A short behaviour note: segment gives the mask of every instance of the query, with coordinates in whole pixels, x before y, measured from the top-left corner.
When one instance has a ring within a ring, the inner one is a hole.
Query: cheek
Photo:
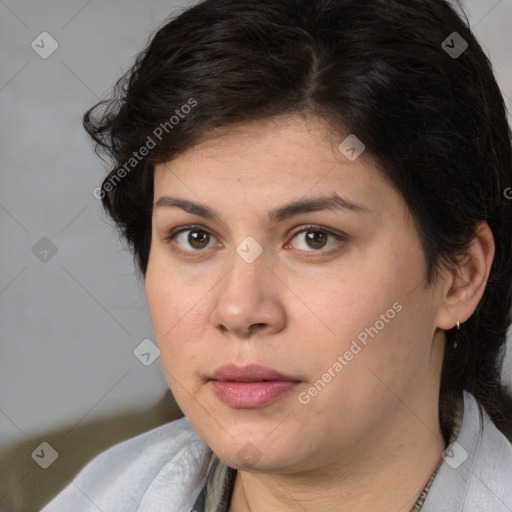
[[[403,308],[398,300],[402,295],[398,289],[391,289],[390,284],[382,279],[383,274],[381,270],[373,272],[367,265],[365,275],[355,271],[343,279],[324,281],[323,287],[319,287],[314,290],[300,290],[299,286],[294,287],[300,295],[306,297],[309,310],[306,315],[298,317],[297,322],[304,325],[309,335],[313,336],[315,331],[307,325],[316,326],[316,346],[320,341],[328,351],[342,354],[351,347],[352,341],[359,341],[363,348],[365,342],[378,337],[390,330],[390,326],[402,313],[396,311]],[[316,357],[321,357],[326,352],[316,353]],[[306,322],[306,318],[310,318],[312,323]]]
[[[162,258],[157,255],[150,258],[145,280],[145,288],[147,300],[153,326],[156,336],[162,339],[171,338],[181,322],[193,308],[194,302],[193,289],[179,278],[179,272],[159,262]]]
[[[359,400],[374,402],[376,398],[386,392],[386,382],[402,386],[413,377],[422,365],[422,359],[428,356],[428,338],[420,339],[418,331],[425,332],[429,317],[427,299],[421,293],[411,294],[411,283],[418,281],[418,274],[412,269],[405,271],[398,262],[385,273],[381,269],[370,272],[369,265],[363,281],[358,274],[332,285],[325,293],[317,293],[309,298],[312,310],[319,311],[322,322],[317,322],[325,336],[317,335],[315,342],[305,346],[312,371],[310,375],[314,383],[317,379],[330,380],[329,371],[336,375],[329,386],[337,403],[345,401],[356,406]],[[304,324],[306,320],[302,319],[297,321]],[[310,328],[307,336],[312,336]]]
[[[169,318],[169,311],[173,311],[173,307],[169,308],[169,303],[176,302],[164,276],[154,266],[149,263],[145,281],[145,289],[148,306],[154,331],[157,339],[162,337],[172,326],[172,318]]]
[[[181,379],[183,375],[190,376],[191,372],[186,370],[197,366],[197,361],[201,353],[197,345],[198,341],[204,338],[204,327],[200,319],[204,317],[204,302],[200,301],[205,292],[198,289],[196,294],[192,287],[179,279],[171,277],[172,273],[160,271],[156,265],[148,265],[145,286],[148,305],[157,344],[160,350],[160,357],[164,370]]]
[[[301,403],[309,402],[298,409],[306,414],[315,416],[319,424],[329,424],[337,436],[341,435],[349,439],[355,435],[355,429],[359,432],[376,426],[387,411],[394,410],[401,405],[395,396],[407,397],[409,387],[414,387],[415,378],[421,374],[422,363],[417,357],[417,350],[410,342],[411,331],[404,308],[385,324],[377,323],[380,319],[373,314],[373,310],[355,311],[360,317],[340,333],[335,344],[310,351],[311,379],[301,398]],[[385,314],[387,307],[381,311]],[[380,316],[381,310],[376,309]]]
[[[187,308],[184,302],[183,293],[180,293],[180,286],[161,273],[157,271],[155,266],[148,265],[145,284],[147,300],[157,344],[160,351],[160,362],[170,389],[181,410],[187,413],[188,409],[187,405],[190,398],[190,393],[194,394],[191,381],[192,369],[197,366],[198,350],[186,350],[191,344],[187,342],[190,338],[190,328],[187,323]]]

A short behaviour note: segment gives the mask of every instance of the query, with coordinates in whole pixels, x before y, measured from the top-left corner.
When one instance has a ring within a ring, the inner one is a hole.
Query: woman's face
[[[168,383],[180,408],[213,451],[232,467],[262,471],[290,472],[331,466],[359,458],[367,450],[376,450],[390,434],[399,447],[402,435],[413,430],[437,432],[437,401],[444,337],[436,322],[440,301],[439,286],[424,288],[425,262],[417,233],[402,197],[381,176],[364,154],[352,161],[338,147],[342,141],[318,119],[291,118],[241,125],[155,169],[152,239],[146,279],[146,291],[154,329]],[[262,365],[287,377],[259,373],[243,374],[247,365]],[[238,366],[239,374],[216,373],[218,369],[227,364]]]

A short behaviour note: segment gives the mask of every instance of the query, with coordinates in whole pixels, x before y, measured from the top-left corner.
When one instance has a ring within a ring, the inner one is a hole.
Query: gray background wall
[[[0,222],[2,237],[0,264],[0,323],[1,341],[0,374],[0,511],[35,511],[72,477],[87,460],[112,444],[181,416],[171,397],[158,360],[146,367],[133,355],[134,350],[145,338],[154,339],[143,291],[135,277],[131,256],[122,248],[93,194],[107,168],[93,153],[80,123],[83,112],[106,94],[110,86],[129,67],[135,54],[142,50],[152,30],[168,16],[191,3],[187,1],[75,0],[10,0],[0,3],[0,166]],[[490,56],[508,106],[512,111],[512,63],[510,59],[512,10],[512,0],[470,0],[464,4],[477,36]],[[48,469],[41,468],[31,456],[42,442],[48,442],[60,456]],[[44,60],[30,45],[35,40],[40,54],[52,48],[48,36],[37,37],[47,31],[58,44],[57,50]],[[506,361],[506,381],[512,383],[511,356]]]

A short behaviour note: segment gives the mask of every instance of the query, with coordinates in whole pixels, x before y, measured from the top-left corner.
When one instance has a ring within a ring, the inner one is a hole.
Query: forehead
[[[337,177],[353,167],[353,178],[361,177],[365,174],[378,172],[371,157],[363,152],[355,161],[351,161],[340,151],[339,146],[347,136],[338,133],[326,122],[316,117],[292,116],[280,117],[223,127],[213,130],[185,152],[165,163],[155,166],[155,186],[172,178],[167,173],[174,174],[176,179],[185,175],[192,180],[247,180],[254,184],[260,181],[269,186],[302,181],[305,188],[312,180],[324,179],[335,166]]]

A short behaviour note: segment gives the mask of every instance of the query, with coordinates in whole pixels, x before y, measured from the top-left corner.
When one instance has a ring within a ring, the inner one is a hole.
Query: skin
[[[153,210],[151,250],[146,278],[146,294],[163,367],[176,401],[204,441],[225,462],[238,470],[229,512],[326,511],[405,512],[411,509],[446,448],[439,428],[438,393],[446,330],[470,317],[483,293],[494,253],[493,237],[486,223],[481,223],[466,259],[456,270],[443,269],[433,287],[425,287],[425,259],[411,216],[401,195],[384,179],[366,152],[352,162],[337,149],[343,138],[316,117],[292,116],[250,123],[217,132],[178,157],[155,168],[154,201],[164,196],[188,199],[217,210],[222,220],[205,219],[176,207],[161,206]],[[261,409],[239,409],[225,405],[214,393],[208,380],[214,370],[225,363],[259,363],[300,379],[298,388]],[[303,213],[269,225],[266,213],[293,200],[335,194],[362,205],[369,211],[326,210]],[[306,405],[299,400],[351,345],[360,333],[374,324],[397,302],[403,307]],[[257,241],[264,251],[250,264],[237,254],[236,247],[249,235]],[[169,241],[172,230],[200,224],[199,242],[194,242],[190,229]],[[347,238],[339,240],[307,225],[322,225]],[[238,454],[250,442],[254,460],[243,460]],[[316,245],[305,238],[309,229],[318,236]]]

